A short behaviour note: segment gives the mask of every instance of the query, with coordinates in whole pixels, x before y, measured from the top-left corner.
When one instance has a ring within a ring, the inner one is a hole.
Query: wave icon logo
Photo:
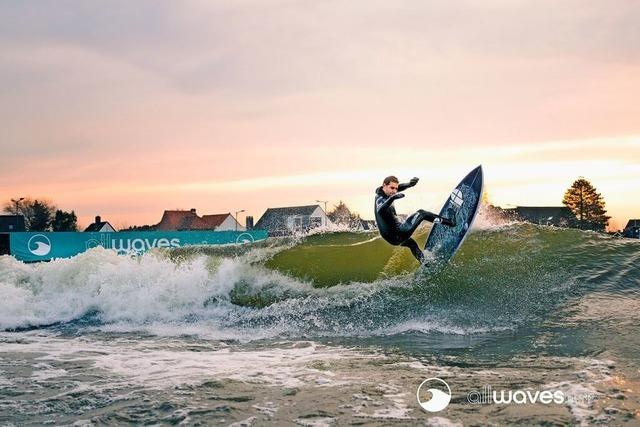
[[[438,412],[446,408],[450,402],[452,393],[450,387],[444,380],[437,378],[428,378],[419,385],[417,392],[417,398],[418,402],[423,409],[429,412]],[[429,392],[431,396],[424,396]],[[423,398],[421,398],[421,389],[422,391]],[[447,392],[443,391],[445,386]]]
[[[246,244],[247,243],[252,243],[255,241],[253,237],[250,233],[241,233],[236,239],[236,243]]]
[[[36,234],[30,238],[27,244],[29,250],[33,255],[40,256],[45,256],[50,253],[51,249],[51,243],[49,239],[45,235],[41,234]]]

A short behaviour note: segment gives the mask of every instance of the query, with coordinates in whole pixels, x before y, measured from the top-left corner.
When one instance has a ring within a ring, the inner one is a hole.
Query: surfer
[[[405,222],[401,222],[397,216],[393,203],[396,200],[406,196],[401,192],[418,184],[419,178],[415,177],[411,179],[408,183],[399,184],[398,178],[394,176],[389,176],[384,179],[383,185],[376,189],[375,206],[375,215],[376,221],[380,234],[386,241],[395,246],[399,245],[409,248],[416,259],[422,264],[425,260],[423,252],[415,241],[411,236],[423,220],[435,223],[441,223],[448,226],[455,226],[455,221],[421,209],[406,218]]]

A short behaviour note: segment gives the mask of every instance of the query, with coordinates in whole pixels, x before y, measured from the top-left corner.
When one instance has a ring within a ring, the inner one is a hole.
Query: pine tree
[[[53,231],[78,231],[77,226],[77,217],[74,211],[67,212],[60,210],[56,210],[54,218],[52,224]]]
[[[327,213],[327,215],[331,221],[335,224],[339,224],[344,225],[351,227],[355,227],[360,220],[360,216],[358,214],[351,212],[347,205],[343,201],[339,201],[339,204],[334,206],[333,210]]]
[[[604,231],[611,217],[606,215],[605,202],[602,196],[589,181],[583,178],[578,178],[564,194],[563,203],[566,206],[572,211],[578,220],[578,226],[582,229],[589,229],[597,231]]]
[[[31,207],[32,213],[29,223],[29,231],[50,231],[53,220],[54,212],[54,207],[45,201],[35,200]]]

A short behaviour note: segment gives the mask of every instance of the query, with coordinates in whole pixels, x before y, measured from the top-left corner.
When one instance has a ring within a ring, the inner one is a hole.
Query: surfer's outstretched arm
[[[405,195],[404,194],[396,193],[396,194],[385,199],[381,197],[377,198],[376,201],[376,210],[379,212],[388,209],[393,202],[394,200],[399,199],[405,197]]]
[[[416,185],[419,179],[420,178],[414,177],[407,183],[402,183],[398,185],[398,191],[401,192]]]

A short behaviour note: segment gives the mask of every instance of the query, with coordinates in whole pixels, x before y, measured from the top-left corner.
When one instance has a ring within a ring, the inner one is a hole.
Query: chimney
[[[190,211],[191,213],[196,214],[196,208],[191,208]]]
[[[246,229],[249,230],[253,229],[254,225],[253,218],[253,216],[246,216]]]
[[[95,219],[95,223],[97,224],[101,222],[101,218],[100,216],[96,216]]]

